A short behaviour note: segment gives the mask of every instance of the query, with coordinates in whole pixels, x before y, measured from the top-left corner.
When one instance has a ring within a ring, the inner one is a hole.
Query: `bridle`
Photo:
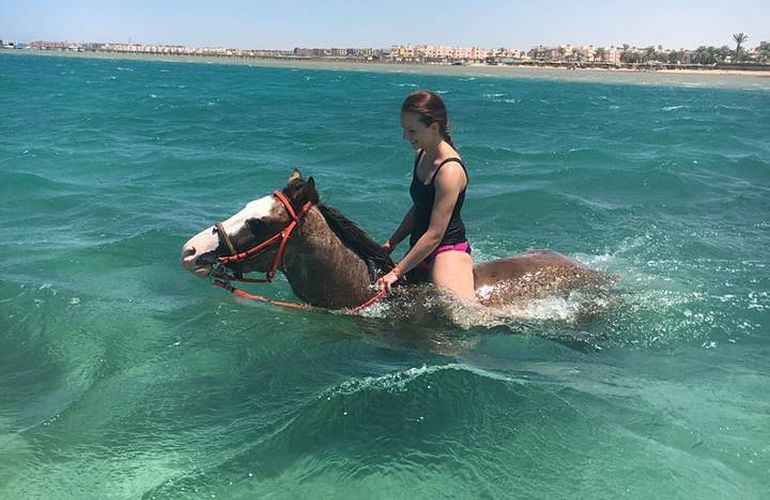
[[[216,223],[214,227],[220,241],[224,243],[230,254],[218,257],[209,275],[213,279],[212,284],[239,296],[280,306],[305,309],[325,309],[319,307],[315,307],[308,304],[278,301],[248,292],[230,285],[230,281],[236,281],[254,283],[272,283],[279,269],[285,266],[285,254],[288,241],[293,232],[303,221],[308,212],[313,206],[312,202],[307,201],[297,213],[291,202],[283,192],[277,190],[272,193],[283,205],[291,218],[287,225],[281,230],[266,240],[242,252],[238,252],[221,223]],[[265,278],[245,278],[241,272],[227,273],[228,264],[242,263],[275,245],[279,245],[271,267],[265,274]],[[356,313],[364,309],[385,296],[388,292],[384,289],[373,297],[362,304],[347,311],[351,313]]]
[[[237,252],[229,236],[224,229],[222,222],[214,225],[219,238],[226,246],[230,253],[224,256],[218,257],[211,275],[215,279],[222,278],[228,281],[238,281],[258,283],[269,283],[273,281],[277,272],[283,265],[287,243],[294,230],[302,223],[306,214],[313,205],[310,201],[306,202],[297,214],[289,199],[280,191],[276,191],[272,194],[282,203],[291,217],[291,221],[281,230],[266,240],[242,252]],[[252,278],[243,278],[242,273],[228,274],[223,270],[230,264],[242,263],[265,250],[277,244],[278,248],[271,267],[265,274],[265,278],[258,279]]]

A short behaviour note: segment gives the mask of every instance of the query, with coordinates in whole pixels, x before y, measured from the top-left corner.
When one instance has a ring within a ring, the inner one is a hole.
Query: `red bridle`
[[[230,292],[242,297],[265,302],[280,306],[307,309],[322,309],[306,304],[277,301],[236,288],[229,284],[230,281],[237,281],[255,283],[269,283],[273,281],[277,272],[284,262],[287,243],[294,230],[299,226],[312,206],[311,202],[306,202],[297,214],[289,199],[280,191],[276,191],[272,194],[282,203],[292,219],[283,229],[268,239],[242,252],[237,252],[221,223],[214,224],[220,239],[224,241],[231,253],[216,260],[218,264],[225,267],[229,264],[243,262],[278,243],[278,248],[271,269],[265,273],[265,278],[244,278],[239,272],[232,275],[217,269],[212,270],[211,276],[214,280],[213,284]],[[350,313],[356,313],[366,308],[386,295],[388,291],[384,289],[364,303],[349,310]]]
[[[234,263],[241,263],[278,243],[278,248],[270,270],[266,272],[264,279],[252,279],[222,274],[214,274],[214,278],[224,278],[228,280],[263,283],[272,282],[279,268],[283,264],[287,243],[292,233],[297,227],[312,206],[311,202],[305,203],[299,213],[297,213],[288,198],[280,191],[276,191],[272,194],[282,203],[292,219],[282,230],[266,240],[242,252],[237,252],[221,223],[215,225],[218,234],[228,247],[231,254],[218,258],[218,264],[225,266]]]

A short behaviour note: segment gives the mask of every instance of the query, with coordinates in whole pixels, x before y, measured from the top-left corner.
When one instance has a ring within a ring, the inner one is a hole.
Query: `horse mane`
[[[337,210],[319,202],[319,198],[312,176],[306,180],[300,176],[291,179],[282,191],[291,199],[296,211],[307,202],[314,204],[320,211],[330,228],[342,242],[348,248],[355,253],[370,266],[370,263],[381,272],[388,272],[396,266],[387,252],[354,223]]]
[[[342,242],[347,247],[365,261],[373,263],[381,272],[388,272],[396,266],[387,252],[383,250],[381,246],[375,242],[361,229],[353,222],[337,210],[331,207],[319,203],[317,206],[330,228]]]

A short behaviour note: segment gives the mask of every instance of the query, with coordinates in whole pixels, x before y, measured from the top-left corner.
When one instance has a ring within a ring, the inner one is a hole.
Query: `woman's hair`
[[[442,99],[439,95],[429,91],[422,90],[411,93],[407,96],[404,101],[401,109],[402,113],[407,112],[415,113],[419,115],[419,121],[429,127],[434,122],[438,124],[439,131],[445,141],[455,148],[449,133],[449,129],[448,118],[446,108]]]

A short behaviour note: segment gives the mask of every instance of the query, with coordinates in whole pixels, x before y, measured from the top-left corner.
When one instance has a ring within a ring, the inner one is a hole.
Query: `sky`
[[[273,1],[251,0],[124,0],[71,0],[67,2],[36,0],[0,0],[0,39],[27,42],[35,40],[93,42],[129,42],[151,44],[177,44],[194,46],[275,49],[291,49],[295,47],[365,47],[380,48],[403,44],[435,44],[459,46],[530,48],[536,45],[559,45],[563,44],[604,46],[628,44],[638,46],[661,45],[671,48],[694,48],[701,45],[733,45],[732,33],[744,32],[750,36],[745,46],[754,47],[761,41],[770,41],[770,0],[644,0],[614,2],[595,0],[528,0],[524,1],[454,0],[349,0],[281,0]]]

